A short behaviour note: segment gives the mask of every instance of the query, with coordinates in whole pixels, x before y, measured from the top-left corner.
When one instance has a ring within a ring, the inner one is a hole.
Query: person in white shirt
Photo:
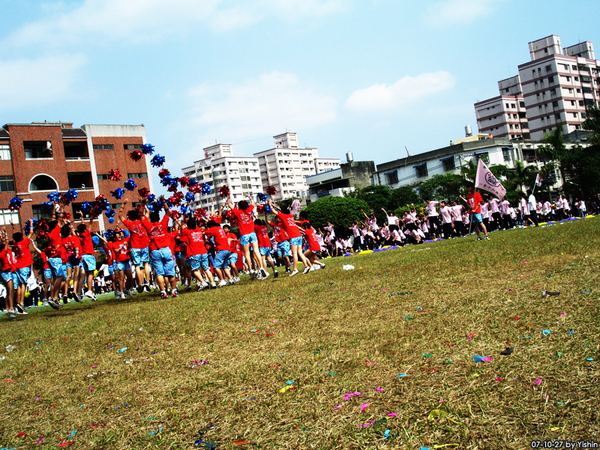
[[[500,202],[499,198],[488,196],[488,202],[490,209],[490,213],[494,220],[495,227],[494,228],[498,230],[504,228],[504,226],[501,215],[499,206]]]
[[[426,208],[428,212],[429,229],[431,233],[434,237],[441,237],[441,226],[439,218],[439,214],[436,209],[436,207],[440,202],[436,201],[432,201],[428,199],[426,202]]]
[[[587,209],[585,203],[585,202],[583,199],[578,201],[576,198],[576,206],[579,211],[581,219],[586,217]]]
[[[465,226],[465,223],[469,223],[463,220],[463,209],[464,209],[463,205],[460,205],[455,201],[453,206],[451,207],[454,220],[454,228],[458,236],[465,236],[467,233]]]
[[[452,216],[452,210],[449,205],[448,206],[444,200],[439,204],[441,204],[440,212],[442,219],[442,227],[445,240],[446,239],[450,239],[453,237]]]
[[[529,190],[528,193],[529,197],[528,198],[528,204],[530,213],[530,217],[537,228],[538,224],[537,209],[537,204],[536,199],[531,190]]]
[[[523,226],[528,226],[530,222],[532,225],[533,223],[530,217],[530,212],[529,205],[526,199],[525,198],[525,194],[521,192],[520,197],[519,210],[520,210]]]

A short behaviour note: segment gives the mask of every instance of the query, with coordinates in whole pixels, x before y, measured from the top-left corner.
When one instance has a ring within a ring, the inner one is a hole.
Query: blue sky
[[[441,147],[464,135],[464,125],[476,126],[473,103],[497,95],[497,81],[517,74],[517,65],[529,61],[528,42],[553,34],[560,35],[563,48],[585,40],[592,41],[600,52],[600,32],[596,22],[600,14],[600,2],[593,0],[556,1],[476,0],[405,1],[379,0],[116,0],[55,1],[3,0],[0,21],[0,124],[47,120],[96,124],[145,124],[148,141],[167,158],[166,166],[175,174],[202,156],[202,148],[217,142],[234,143],[234,154],[247,156],[273,146],[272,136],[289,130],[297,132],[300,144],[319,148],[319,156],[344,158],[347,151],[353,152],[355,160],[374,160],[377,164],[405,156],[405,145],[413,155]]]

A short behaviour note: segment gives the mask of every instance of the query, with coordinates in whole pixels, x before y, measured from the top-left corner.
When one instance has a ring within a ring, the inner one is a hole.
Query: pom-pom
[[[225,215],[225,217],[232,225],[236,225],[238,220],[236,215],[234,214],[232,210],[228,210]]]
[[[168,187],[168,191],[171,192],[176,192],[178,187],[178,178],[171,178]]]
[[[191,202],[195,200],[195,195],[193,193],[189,192],[185,194],[185,198],[186,202]]]
[[[138,190],[139,197],[145,198],[149,196],[150,195],[150,191],[149,188],[145,187],[143,187]]]
[[[185,216],[185,215],[192,214],[192,212],[191,208],[187,205],[182,205],[179,210],[181,214]]]
[[[270,196],[273,196],[277,194],[277,191],[274,186],[268,186],[265,190],[266,194]]]
[[[190,187],[198,185],[198,181],[195,179],[191,178],[190,180],[189,178],[188,186]]]
[[[207,195],[212,193],[212,189],[210,185],[207,183],[203,183],[201,186],[201,193]],[[226,187],[225,185],[224,187]]]
[[[170,214],[171,218],[175,219],[179,219],[181,217],[181,213],[177,210],[173,209],[174,210],[170,210]]]
[[[110,209],[110,208],[105,211],[105,214],[107,218],[111,218],[115,216],[116,213],[115,213],[114,209]]]
[[[101,212],[106,210],[110,208],[110,204],[106,198],[103,194],[101,194],[96,197],[95,208],[99,210]]]
[[[72,216],[70,212],[66,211],[63,212],[64,220],[66,221],[70,221],[72,220]]]
[[[161,180],[161,184],[164,186],[169,186],[171,182],[172,178],[171,175],[165,175]]]
[[[266,211],[267,204],[260,204],[258,205],[257,206],[257,212],[260,214],[264,214]]]
[[[148,144],[143,144],[142,150],[141,150],[143,154],[147,154],[145,155],[152,154],[154,151],[154,146],[150,144],[146,143]]]
[[[257,196],[257,200],[260,202],[267,202],[268,198],[266,194],[262,193],[258,193]]]
[[[36,219],[32,219],[28,221],[27,221],[24,227],[24,233],[27,235],[29,235],[31,231],[36,231],[38,227],[38,222]]]
[[[200,194],[202,193],[202,189],[200,185],[196,184],[197,185],[189,186],[188,187],[188,191],[194,194]]]
[[[204,219],[206,216],[206,210],[202,208],[199,208],[195,210],[194,215],[196,219]]]
[[[164,165],[165,161],[165,157],[158,154],[155,154],[151,160],[151,165],[154,167],[160,167]]]
[[[125,189],[121,188],[117,188],[116,190],[112,191],[111,190],[111,194],[114,198],[119,200],[122,199],[125,193]]]
[[[139,150],[134,150],[129,155],[131,159],[137,162],[138,161],[143,158],[143,153]]]
[[[55,192],[47,194],[47,197],[50,202],[57,203],[59,202],[61,198],[61,194],[57,192]]]
[[[83,214],[88,215],[91,211],[93,206],[92,203],[86,201],[82,203],[80,209]]]
[[[170,175],[170,173],[169,169],[165,168],[164,168],[159,171],[159,176],[161,179],[165,177],[166,176]]]
[[[292,204],[290,208],[290,214],[294,215],[300,210],[301,206],[300,200],[296,199],[292,202]]]
[[[105,238],[110,241],[110,240],[114,239],[116,232],[115,234],[115,230],[109,229],[104,232],[104,234]]]
[[[179,178],[179,182],[182,187],[186,187],[189,185],[190,179],[186,176],[184,176]]]
[[[127,190],[132,191],[134,191],[137,185],[133,179],[128,179],[124,184],[124,186]]]
[[[147,198],[149,204],[150,203],[154,203],[156,202],[156,198],[155,194],[149,194]]]
[[[78,197],[78,193],[77,189],[69,189],[68,191],[61,195],[59,202],[64,205],[68,205]]]
[[[230,196],[230,191],[227,185],[225,185],[218,189],[219,195],[223,198],[225,198]]]
[[[15,197],[12,198],[9,203],[9,206],[11,210],[18,210],[22,206],[23,200],[15,196]]]
[[[50,210],[54,209],[52,208],[54,207],[52,202],[48,201],[49,202],[44,202],[41,204],[42,208],[43,209]]]
[[[122,176],[119,170],[117,169],[111,169],[109,172],[109,179],[113,181],[120,181]]]

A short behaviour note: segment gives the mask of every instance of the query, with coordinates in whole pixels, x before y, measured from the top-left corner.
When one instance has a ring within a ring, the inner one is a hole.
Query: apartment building
[[[259,163],[262,187],[274,186],[278,194],[274,197],[276,201],[292,197],[303,198],[307,196],[308,187],[306,177],[340,168],[340,158],[319,158],[317,148],[299,148],[296,132],[288,132],[274,136],[274,147],[254,154]]]
[[[499,96],[494,98],[475,103],[478,127],[480,132],[516,140],[527,139],[539,141],[560,123],[565,134],[581,129],[581,125],[586,117],[586,106],[599,103],[600,97],[600,81],[598,73],[600,62],[596,60],[592,43],[587,41],[568,47],[562,48],[559,36],[553,35],[529,43],[530,61],[518,66],[519,75],[499,82]]]
[[[151,177],[149,177],[147,157],[135,162],[128,156],[132,150],[141,148],[146,141],[144,125],[84,125],[80,128],[74,128],[71,122],[34,122],[29,124],[6,124],[0,130],[0,220],[0,226],[5,226],[11,222],[20,230],[29,218],[39,219],[51,216],[51,211],[42,207],[43,203],[48,201],[46,194],[57,191],[63,193],[70,189],[78,189],[78,198],[65,209],[75,217],[83,202],[93,202],[98,195],[102,194],[113,203],[113,209],[122,206],[109,193],[121,186],[129,178],[134,179],[138,188],[145,187],[153,189]],[[104,215],[94,221],[93,228],[96,232],[110,227],[107,219]],[[24,201],[19,210],[13,211],[8,208],[9,200],[16,195]],[[119,169],[123,177],[121,182],[110,181],[108,173],[112,169]]]
[[[195,207],[199,207],[209,210],[212,204],[218,209],[226,200],[219,195],[218,190],[225,185],[229,187],[231,201],[238,202],[248,195],[256,199],[256,194],[263,192],[260,176],[258,159],[254,157],[234,156],[231,144],[217,144],[203,149],[206,158],[194,162],[193,165],[182,169],[183,175],[196,180],[201,184],[207,183],[211,188],[212,194],[195,194],[195,201],[191,204]]]

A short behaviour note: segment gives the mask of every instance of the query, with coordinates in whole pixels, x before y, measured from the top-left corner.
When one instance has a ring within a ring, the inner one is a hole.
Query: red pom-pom
[[[225,198],[230,196],[230,191],[227,185],[225,185],[218,189],[219,195],[223,198]]]
[[[273,187],[275,186],[268,186],[265,190],[265,191],[269,196],[273,196],[277,194],[277,190]]]
[[[170,216],[174,219],[179,219],[181,217],[181,213],[177,210],[174,209],[170,211]]]
[[[199,208],[195,210],[194,215],[196,219],[204,219],[204,216],[205,218],[207,212],[206,210],[202,208]]]
[[[188,191],[195,194],[201,194],[202,192],[202,190],[201,185],[197,184],[196,185],[188,187]]]
[[[147,198],[150,193],[150,192],[149,188],[145,187],[141,187],[143,188],[138,189],[138,192],[139,196],[143,198]]]
[[[233,225],[237,224],[237,217],[233,212],[232,210],[228,210],[225,215],[225,218]]]
[[[183,187],[187,187],[190,181],[190,179],[186,176],[184,176],[179,178],[179,184]]]
[[[161,179],[166,176],[169,175],[170,175],[170,171],[168,169],[164,168],[159,171],[159,176]]]
[[[266,211],[266,205],[264,204],[261,204],[257,205],[257,212],[260,214],[264,214]]]
[[[143,158],[143,153],[139,150],[135,150],[130,153],[130,158],[136,162]]]
[[[178,189],[177,185],[169,185],[168,189],[167,187],[168,192],[177,192],[177,187]]]
[[[122,176],[119,170],[117,169],[111,169],[109,172],[109,179],[113,181],[120,181],[120,180]]]
[[[64,211],[63,213],[64,219],[65,221],[69,221],[72,220],[72,215],[68,211]]]

